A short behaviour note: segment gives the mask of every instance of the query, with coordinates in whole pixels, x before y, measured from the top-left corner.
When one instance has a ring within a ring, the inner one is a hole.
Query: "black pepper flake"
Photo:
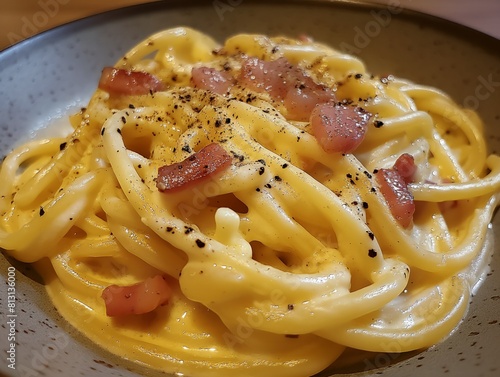
[[[344,99],[340,102],[338,103],[341,105],[351,105],[354,101],[351,99]]]
[[[352,178],[352,174],[348,173],[346,175],[347,178]]]
[[[126,119],[123,115],[121,118],[122,123],[125,124],[126,123]]]
[[[285,162],[282,166],[283,169],[287,168],[288,166],[287,162],[286,164]]]
[[[375,236],[373,235],[375,234],[370,231],[367,231],[367,233],[370,239],[373,240],[374,240]]]
[[[268,183],[264,185],[264,187],[269,188],[273,187]]]
[[[131,109],[135,109],[135,106],[133,104],[129,104],[128,107]]]
[[[105,132],[105,127],[103,127],[101,131],[101,136],[103,136]]]
[[[260,159],[256,161],[262,164],[262,165],[266,166],[266,164],[265,160],[261,159]]]
[[[373,249],[369,249],[368,252],[368,256],[372,258],[375,258],[377,256],[377,252]]]
[[[230,152],[234,155],[232,156],[237,159],[241,162],[243,162],[245,158],[243,155],[238,155],[236,152],[232,151]]]
[[[369,204],[366,202],[362,202],[362,205],[364,209],[368,209],[369,208]]]
[[[63,150],[66,148],[67,144],[67,142],[62,142],[64,143],[61,143],[59,147],[61,152]]]
[[[362,74],[358,73],[354,76],[357,80],[358,79],[362,78]]]
[[[166,228],[167,233],[168,232],[172,232],[174,228],[169,226],[167,227]]]
[[[215,121],[215,127],[217,127],[217,128],[221,126],[222,122],[218,119]]]
[[[373,174],[376,174],[378,171],[378,169],[374,169],[373,172]]]
[[[367,178],[371,179],[372,177],[372,176],[369,172],[365,170],[365,171],[362,172],[367,176]]]
[[[228,124],[232,121],[231,120],[230,118],[226,118],[225,121],[226,124]]]
[[[121,129],[117,129],[118,134],[122,135],[121,134]]]
[[[383,126],[385,124],[381,121],[376,120],[374,123],[374,126],[377,128],[379,128]]]
[[[260,188],[256,188],[256,191],[259,192],[261,191]]]
[[[377,190],[373,187],[369,190],[373,193],[377,192],[375,191]]]
[[[294,305],[292,304],[288,304],[287,308],[289,309],[287,310],[293,310],[294,309]]]
[[[198,239],[195,241],[198,247],[201,248],[205,247],[205,243],[199,239]]]
[[[189,145],[184,145],[182,148],[182,150],[188,153],[191,153],[191,147],[190,149]]]
[[[265,168],[264,167],[260,167],[259,170],[259,175],[263,175],[265,171]]]
[[[279,176],[277,175],[274,177],[275,181],[282,181],[282,178]]]
[[[188,234],[194,231],[195,230],[191,227],[187,226],[185,226],[185,232],[183,233]]]
[[[45,209],[44,211],[43,207],[40,207],[39,213],[40,217],[44,215],[45,213]]]

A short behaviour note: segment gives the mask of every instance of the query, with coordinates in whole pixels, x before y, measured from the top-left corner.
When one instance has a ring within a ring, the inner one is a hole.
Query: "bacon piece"
[[[364,139],[368,124],[371,114],[361,108],[347,105],[331,103],[324,103],[316,106],[312,112],[310,120],[313,133],[324,150],[328,152],[350,153],[358,147]]]
[[[302,42],[309,43],[313,43],[314,41],[314,39],[310,36],[306,34],[299,34],[298,36],[298,40]]]
[[[150,312],[154,310],[159,306],[163,305],[168,301],[172,294],[172,290],[163,276],[157,275],[144,281],[130,286],[124,286],[112,285],[105,288],[102,293],[102,297],[105,302],[107,316],[113,317],[134,314],[142,314]]]
[[[164,86],[162,82],[152,74],[146,72],[134,71],[110,67],[105,67],[102,72],[98,87],[103,90],[111,94],[126,95],[142,95],[163,90]]]
[[[376,172],[375,177],[380,191],[384,197],[388,205],[393,216],[404,228],[408,228],[411,224],[415,210],[415,205],[413,196],[408,189],[406,181],[399,171],[394,168],[390,169],[380,169]]]
[[[287,109],[289,118],[293,120],[304,121],[308,121],[312,112],[317,104],[325,103],[334,100],[333,92],[326,88],[319,86],[312,81],[312,79],[308,78],[309,84],[299,84],[289,90],[284,100],[284,104]]]
[[[239,79],[240,82],[251,89],[258,92],[268,92],[271,97],[275,100],[281,100],[288,112],[288,118],[292,120],[307,121],[313,109],[316,104],[335,100],[333,91],[326,87],[318,84],[301,69],[291,64],[283,57],[273,61],[264,61],[254,57],[250,57],[243,61]]]
[[[213,143],[203,148],[181,162],[163,166],[158,169],[158,175],[156,183],[158,189],[162,192],[172,192],[179,191],[200,183],[209,177],[223,171],[231,165],[231,157],[219,144]]]
[[[286,94],[288,85],[286,80],[287,72],[292,66],[283,58],[273,61],[264,61],[254,57],[250,57],[243,61],[240,74],[239,81],[251,89],[258,92],[267,92],[275,99],[283,99]]]
[[[404,153],[399,156],[395,163],[393,167],[400,175],[404,179],[407,184],[413,182],[413,177],[416,172],[417,168],[414,162],[414,157],[408,153]]]
[[[220,71],[214,68],[204,67],[197,67],[192,69],[192,79],[193,85],[197,88],[208,90],[221,95],[227,93],[232,85],[232,79],[230,75],[223,71]]]

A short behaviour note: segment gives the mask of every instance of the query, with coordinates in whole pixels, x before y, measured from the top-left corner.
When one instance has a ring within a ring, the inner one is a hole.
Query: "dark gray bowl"
[[[148,35],[159,30],[182,25],[199,29],[222,41],[229,35],[241,32],[296,35],[304,33],[331,45],[360,56],[373,74],[392,73],[421,83],[435,86],[449,93],[459,103],[477,110],[486,123],[492,151],[500,151],[500,41],[462,26],[437,18],[397,8],[329,1],[245,1],[200,2],[170,1],[142,5],[102,14],[57,28],[27,40],[0,53],[0,154],[7,154],[15,144],[32,136],[34,131],[69,112],[71,108],[84,105],[95,88],[102,67],[113,64],[127,49]],[[7,296],[4,281],[0,293],[0,333],[2,356],[0,372],[9,376],[109,376],[166,375],[155,372],[148,372],[101,349],[83,338],[61,318],[48,301],[44,289],[30,268],[0,256],[0,272],[6,281],[9,266],[16,265],[16,371],[7,367],[5,353],[8,349]],[[387,376],[500,376],[500,358],[497,353],[500,336],[500,256],[497,252],[492,259],[490,272],[472,301],[467,317],[456,331],[447,340],[423,352],[401,355],[379,354],[346,372],[356,376],[382,375]],[[493,226],[497,243],[500,233],[500,220],[497,216]]]

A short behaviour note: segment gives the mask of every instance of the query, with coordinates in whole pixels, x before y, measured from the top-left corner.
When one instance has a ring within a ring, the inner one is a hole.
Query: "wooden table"
[[[110,1],[94,0],[0,0],[0,49],[5,48],[20,40],[42,31],[64,23],[107,10],[152,1],[150,0],[114,0]],[[366,1],[379,2],[393,4],[435,15],[455,21],[492,35],[500,39],[500,0],[364,0]]]

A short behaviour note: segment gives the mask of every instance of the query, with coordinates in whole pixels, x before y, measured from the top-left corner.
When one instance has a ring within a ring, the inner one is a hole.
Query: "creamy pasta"
[[[443,340],[463,319],[479,271],[469,269],[484,253],[488,228],[500,195],[500,157],[488,153],[480,119],[473,112],[461,108],[441,91],[392,76],[373,76],[359,59],[306,38],[295,39],[242,34],[228,38],[222,46],[203,33],[187,28],[176,28],[157,33],[135,46],[113,67],[106,68],[88,106],[70,118],[74,131],[68,136],[31,141],[11,152],[2,163],[0,174],[0,247],[20,262],[34,263],[54,304],[63,317],[94,342],[116,354],[150,368],[191,376],[308,376],[327,368],[348,348],[379,352],[402,352],[426,348]]]

